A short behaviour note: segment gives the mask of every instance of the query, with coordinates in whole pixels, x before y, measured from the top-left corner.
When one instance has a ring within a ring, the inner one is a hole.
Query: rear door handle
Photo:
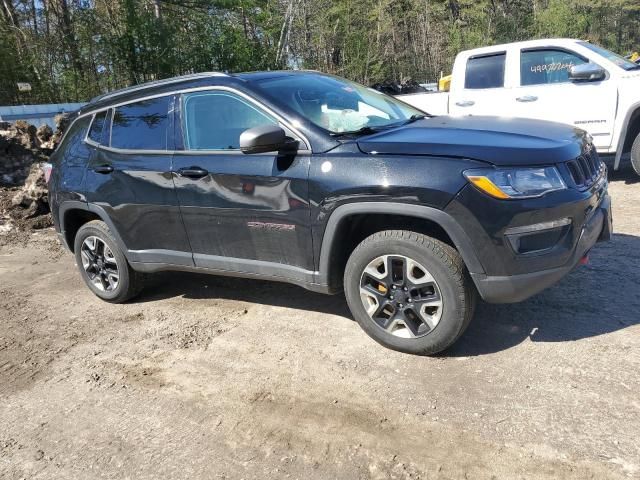
[[[472,106],[476,103],[474,101],[466,100],[462,101],[460,101],[456,102],[456,105],[460,107],[467,107]]]
[[[207,170],[197,166],[193,166],[186,168],[180,168],[176,173],[180,176],[195,179],[199,179],[204,177],[208,175],[209,173]]]
[[[102,174],[108,174],[113,172],[114,168],[110,165],[99,165],[94,167],[94,172]]]
[[[536,96],[531,95],[528,95],[524,96],[518,97],[517,96],[516,101],[521,102],[533,102],[538,100],[538,97]]]

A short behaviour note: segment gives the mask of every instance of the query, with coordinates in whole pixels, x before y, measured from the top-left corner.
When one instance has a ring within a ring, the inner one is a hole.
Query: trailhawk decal
[[[248,227],[251,228],[268,230],[281,231],[291,231],[295,230],[295,225],[291,224],[282,224],[278,223],[262,222],[252,221],[247,223]]]

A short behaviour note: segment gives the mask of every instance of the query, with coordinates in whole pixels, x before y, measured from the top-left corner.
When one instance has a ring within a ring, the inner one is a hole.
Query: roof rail
[[[142,90],[156,86],[172,84],[188,80],[193,80],[202,78],[222,76],[228,76],[224,73],[218,72],[199,72],[201,73],[190,74],[159,80],[152,81],[123,88],[97,96],[91,99],[89,103],[93,103],[117,96],[127,93],[136,92],[134,91]]]

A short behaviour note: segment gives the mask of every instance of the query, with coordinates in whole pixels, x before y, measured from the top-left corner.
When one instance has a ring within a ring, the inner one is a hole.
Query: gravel
[[[409,356],[386,350],[369,339],[351,319],[341,296],[327,297],[287,285],[192,274],[157,274],[141,298],[124,306],[101,303],[83,285],[70,254],[59,247],[51,228],[28,233],[28,238],[0,246],[0,478],[84,479],[89,478],[290,479],[492,479],[599,479],[640,478],[640,232],[640,180],[628,171],[612,176],[610,188],[614,207],[614,241],[594,248],[589,265],[579,268],[555,287],[519,305],[481,305],[467,333],[448,353],[432,358]]]

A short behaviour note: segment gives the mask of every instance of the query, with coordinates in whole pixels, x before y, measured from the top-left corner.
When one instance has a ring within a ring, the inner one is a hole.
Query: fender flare
[[[61,234],[66,243],[65,219],[68,212],[72,210],[80,210],[96,214],[108,227],[112,234],[118,246],[128,260],[129,260],[129,253],[127,248],[109,216],[103,208],[97,205],[77,200],[68,200],[61,203],[59,207],[59,213]],[[71,244],[66,246],[71,250],[73,248]]]
[[[472,273],[485,273],[484,269],[469,238],[462,228],[455,219],[443,211],[432,207],[402,203],[384,202],[360,202],[341,205],[329,216],[322,240],[318,267],[319,276],[319,283],[328,284],[331,253],[336,233],[344,220],[353,215],[360,214],[392,214],[427,219],[439,225],[450,237],[468,269]]]
[[[618,170],[623,152],[630,120],[632,115],[638,110],[640,109],[640,102],[636,102],[627,109],[627,113],[624,119],[617,146],[613,169],[614,171]]]

